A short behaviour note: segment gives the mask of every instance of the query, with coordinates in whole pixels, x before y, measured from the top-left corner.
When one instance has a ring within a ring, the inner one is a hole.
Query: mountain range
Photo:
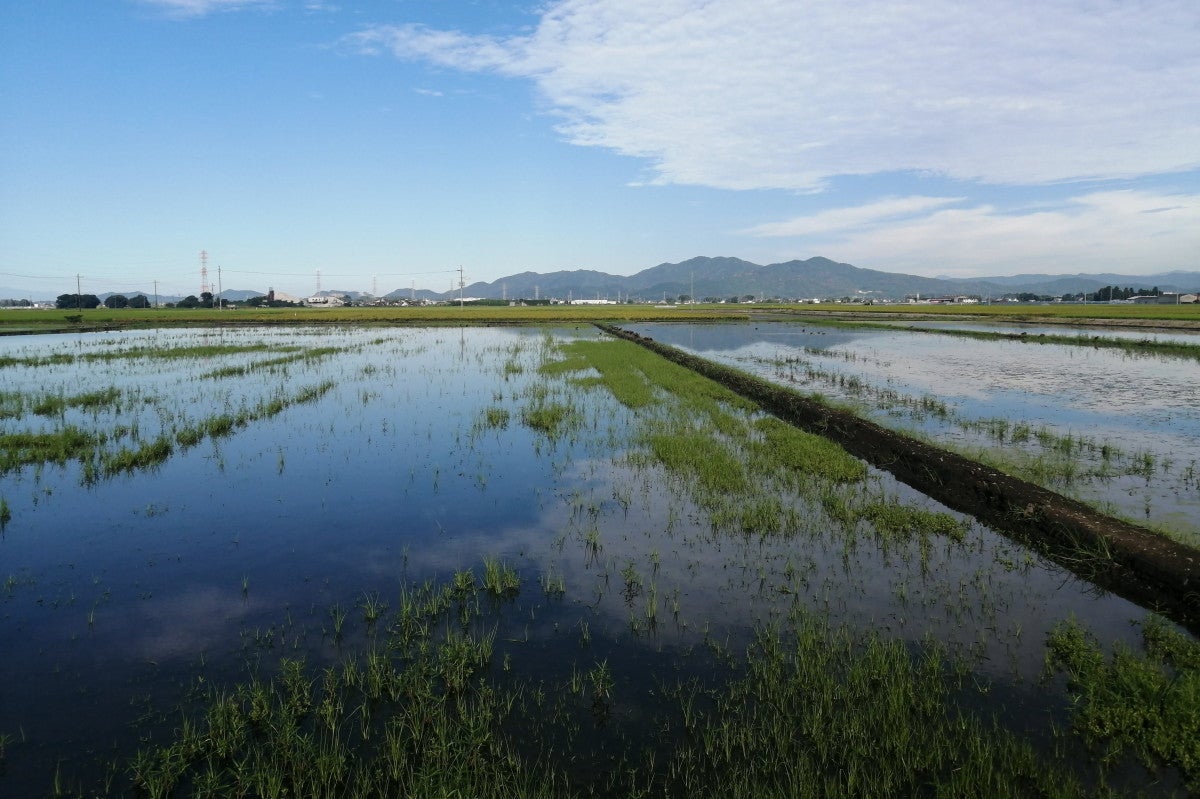
[[[544,273],[524,272],[489,282],[477,282],[463,287],[462,296],[483,299],[521,298],[674,300],[681,295],[709,298],[752,297],[794,299],[872,298],[877,299],[902,299],[906,296],[976,295],[982,298],[1027,293],[1052,296],[1093,292],[1108,285],[1190,292],[1200,290],[1200,271],[1176,271],[1147,275],[1109,273],[1064,275],[1032,274],[978,278],[926,277],[866,269],[820,257],[763,265],[731,257],[697,257],[678,263],[663,263],[626,277],[592,270],[567,270]],[[384,296],[389,299],[450,300],[458,297],[458,291],[436,292],[425,289],[398,289]],[[0,298],[54,299],[19,289],[0,287]],[[225,298],[235,300],[264,293],[252,290],[224,291]],[[326,291],[321,294],[349,295],[355,298],[369,296],[356,291]],[[178,297],[159,296],[161,302],[178,301]],[[147,292],[122,292],[129,296]]]
[[[979,278],[931,278],[862,268],[820,257],[763,265],[731,257],[696,257],[680,263],[663,263],[627,277],[589,270],[560,271],[547,273],[524,272],[489,282],[479,282],[463,287],[463,296],[488,299],[548,297],[582,299],[674,299],[681,295],[727,299],[733,296],[775,297],[788,299],[857,297],[900,300],[907,296],[972,295],[996,297],[1024,292],[1048,296],[1092,292],[1109,285],[1138,288],[1186,291],[1200,290],[1200,272],[1177,271],[1150,275],[1100,274],[1053,275],[1040,274]],[[454,299],[458,292],[424,292],[429,298]],[[391,298],[407,298],[410,292],[402,290],[386,295]]]

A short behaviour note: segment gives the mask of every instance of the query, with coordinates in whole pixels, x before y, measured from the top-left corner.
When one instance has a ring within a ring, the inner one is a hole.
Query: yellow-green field
[[[1184,305],[855,305],[833,304],[793,305],[758,304],[754,305],[687,305],[666,307],[647,305],[493,307],[489,306],[457,306],[313,309],[307,308],[251,309],[170,309],[14,310],[0,312],[0,334],[56,331],[187,326],[289,324],[453,324],[457,323],[518,324],[607,321],[746,319],[760,313],[885,318],[889,316],[959,318],[985,318],[990,320],[1055,323],[1088,322],[1200,328],[1200,304]]]
[[[920,304],[871,305],[825,304],[807,305],[752,306],[761,309],[769,308],[781,312],[835,314],[878,317],[892,315],[900,315],[905,317],[926,316],[945,318],[972,317],[998,321],[1010,321],[1060,323],[1093,320],[1118,323],[1163,322],[1171,325],[1200,326],[1200,304],[1158,305],[1061,304],[1045,305],[1002,304],[992,305]]]

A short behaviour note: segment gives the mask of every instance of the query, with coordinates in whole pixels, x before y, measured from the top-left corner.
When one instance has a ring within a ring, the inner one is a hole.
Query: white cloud
[[[1200,49],[1196,45],[1200,4],[1168,0],[1135,3],[1046,0],[1036,3],[965,3],[960,0],[925,0],[921,3],[827,0],[560,0],[547,7],[532,34],[502,39],[412,25],[366,29],[348,40],[361,49],[463,70],[492,71],[533,80],[550,111],[562,115],[561,131],[568,140],[649,159],[657,182],[736,188],[813,189],[831,176],[913,170],[996,183],[1030,184],[1180,171],[1200,166]]]
[[[206,15],[213,12],[237,10],[256,6],[260,7],[274,5],[274,0],[139,0],[145,4],[155,6],[175,15],[189,17]]]
[[[1005,211],[989,204],[966,208],[943,208],[913,217],[863,226],[863,220],[877,221],[876,204],[821,213],[806,219],[814,220],[805,231],[804,218],[783,224],[775,235],[811,234],[805,244],[835,251],[839,258],[859,265],[918,274],[968,276],[1004,274],[1026,271],[1046,272],[1115,271],[1130,273],[1148,273],[1175,269],[1200,270],[1200,194],[1165,195],[1152,192],[1127,190],[1090,193],[1073,198],[1060,207]],[[796,233],[785,233],[784,225],[792,225]]]
[[[769,237],[782,236],[801,236],[841,231],[850,228],[855,228],[901,217],[908,217],[950,204],[959,202],[964,198],[953,198],[913,196],[902,198],[891,198],[856,207],[832,209],[815,214],[782,222],[761,224],[743,232],[749,235]]]

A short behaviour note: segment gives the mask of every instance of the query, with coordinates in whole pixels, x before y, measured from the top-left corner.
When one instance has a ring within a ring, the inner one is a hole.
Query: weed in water
[[[484,564],[483,586],[486,591],[497,598],[511,598],[519,592],[520,579],[516,572],[506,564],[491,557],[485,557]]]

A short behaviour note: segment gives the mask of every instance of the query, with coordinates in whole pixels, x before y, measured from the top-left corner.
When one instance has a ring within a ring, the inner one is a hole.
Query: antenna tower
[[[202,250],[200,253],[200,258],[201,268],[200,272],[201,280],[200,293],[203,294],[209,291],[208,272],[207,264],[208,260],[208,254],[206,250]]]

